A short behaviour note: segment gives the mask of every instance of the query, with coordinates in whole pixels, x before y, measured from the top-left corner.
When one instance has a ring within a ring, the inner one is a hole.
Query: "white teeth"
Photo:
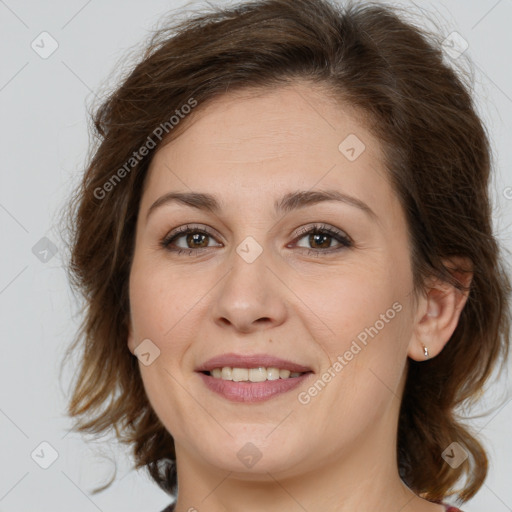
[[[264,368],[266,367],[249,368],[241,368],[223,367],[210,370],[210,375],[220,379],[238,382],[242,381],[261,382],[268,380],[272,380],[285,379],[298,377],[303,374],[300,372],[290,372],[289,370],[272,367]]]
[[[232,369],[229,367],[225,367],[221,369],[221,378],[225,380],[233,380],[232,377]]]
[[[255,368],[249,369],[248,374],[248,379],[252,382],[262,382],[266,380],[267,380],[267,372],[265,368],[263,367],[258,367],[260,368]]]
[[[278,368],[273,367],[269,367],[268,369],[267,367],[267,379],[270,380],[278,380],[280,377],[280,372]]]
[[[246,368],[233,368],[232,371],[232,380],[236,382],[243,381],[247,381],[249,376],[249,370]]]
[[[288,370],[279,370],[279,374],[280,378],[285,379],[289,377],[291,372]]]

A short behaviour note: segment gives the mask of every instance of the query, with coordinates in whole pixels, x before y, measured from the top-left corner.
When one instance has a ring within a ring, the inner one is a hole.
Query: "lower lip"
[[[258,402],[265,401],[294,389],[306,380],[313,372],[305,373],[298,377],[284,379],[268,380],[261,382],[238,382],[225,380],[198,372],[204,383],[210,390],[233,402]]]

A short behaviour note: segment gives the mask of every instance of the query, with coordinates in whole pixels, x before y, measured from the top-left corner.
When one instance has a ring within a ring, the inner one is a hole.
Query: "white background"
[[[156,0],[138,1],[60,0],[49,2],[0,0],[0,103],[1,149],[0,224],[1,228],[0,277],[1,392],[0,407],[0,512],[91,511],[159,512],[171,499],[142,473],[131,470],[127,450],[111,440],[93,445],[74,433],[67,434],[71,424],[64,413],[71,370],[59,380],[59,369],[64,348],[69,344],[78,325],[77,307],[64,275],[65,251],[57,229],[58,211],[83,170],[88,148],[87,107],[128,49],[143,42],[160,17],[186,2]],[[495,206],[495,230],[507,248],[511,249],[512,190],[507,200],[506,188],[512,186],[512,76],[510,54],[512,47],[512,0],[455,0],[447,2],[417,0],[416,5],[440,18],[439,32],[446,35],[455,30],[470,44],[466,54],[473,59],[479,108],[492,136],[497,171],[493,187]],[[471,422],[490,451],[491,473],[477,497],[463,507],[465,512],[503,512],[512,510],[512,436],[512,408],[506,385],[492,387],[486,402],[497,407],[493,414]],[[47,469],[40,468],[31,458],[32,451],[45,440],[58,452],[58,459]],[[31,44],[45,30],[59,43],[56,51],[45,60],[31,48]],[[45,235],[55,244],[59,252],[45,264],[34,255],[31,248]],[[112,472],[113,463],[97,454],[99,449],[118,461],[117,481],[105,492],[92,496],[89,491],[103,482]]]

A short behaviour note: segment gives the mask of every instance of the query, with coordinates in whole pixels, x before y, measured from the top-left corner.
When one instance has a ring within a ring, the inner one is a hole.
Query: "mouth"
[[[225,366],[212,369],[211,371],[202,371],[202,374],[226,381],[241,382],[252,382],[254,383],[268,381],[273,381],[281,379],[285,380],[290,379],[297,378],[307,373],[312,373],[311,371],[305,372],[291,372],[290,370],[276,367],[264,367],[246,368]]]
[[[303,365],[265,354],[241,355],[232,353],[214,357],[195,370],[207,388],[223,398],[233,402],[261,402],[285,394],[298,386],[310,377],[314,373],[312,369]]]

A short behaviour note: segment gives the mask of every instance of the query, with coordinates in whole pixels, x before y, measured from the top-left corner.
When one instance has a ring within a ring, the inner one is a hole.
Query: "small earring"
[[[429,352],[427,347],[423,345],[424,353],[425,358],[428,359],[429,359]]]

